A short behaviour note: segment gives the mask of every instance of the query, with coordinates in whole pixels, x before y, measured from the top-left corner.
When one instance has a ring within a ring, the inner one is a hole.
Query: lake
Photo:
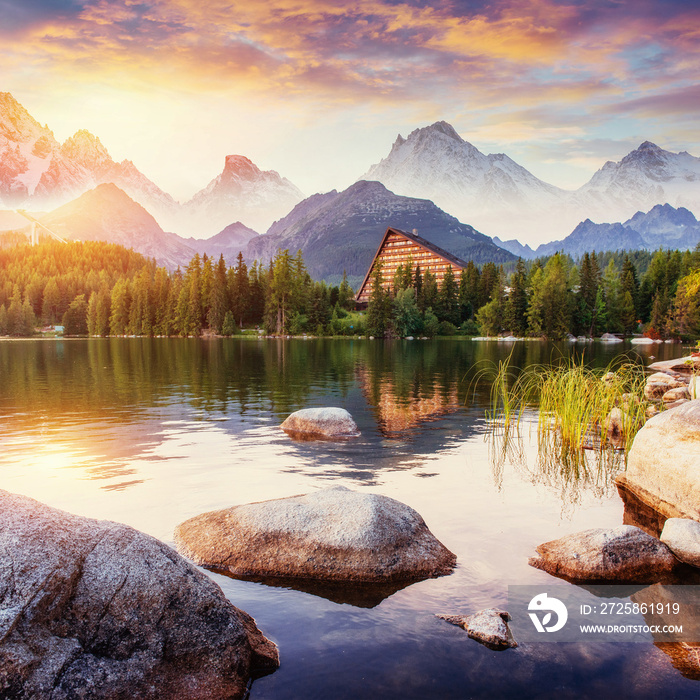
[[[610,527],[623,523],[623,505],[608,470],[574,481],[538,462],[535,438],[526,439],[519,459],[499,461],[487,436],[488,383],[473,384],[474,372],[511,354],[514,367],[548,362],[580,352],[593,365],[603,367],[622,351],[643,362],[682,356],[680,345],[648,346],[477,342],[462,338],[425,341],[113,338],[0,341],[0,486],[77,514],[123,522],[171,544],[175,525],[196,514],[233,505],[300,494],[335,485],[391,496],[418,510],[434,534],[459,558],[454,574],[417,583],[372,600],[349,591],[303,591],[209,574],[235,605],[253,615],[262,631],[280,646],[281,668],[252,684],[251,699],[346,698],[698,698],[699,685],[676,670],[667,655],[651,643],[523,643],[516,649],[496,653],[468,638],[463,631],[436,618],[435,613],[470,613],[486,607],[506,607],[509,584],[547,585],[557,580],[527,564],[537,544],[591,527]],[[294,409],[328,405],[346,407],[357,421],[362,437],[344,442],[295,442],[278,427]]]

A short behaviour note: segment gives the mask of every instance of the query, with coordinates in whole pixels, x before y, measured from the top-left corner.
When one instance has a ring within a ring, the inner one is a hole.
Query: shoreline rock
[[[669,518],[664,525],[660,538],[680,561],[695,567],[700,567],[700,522],[691,519],[675,518]]]
[[[567,580],[577,582],[612,581],[637,582],[655,582],[674,571],[678,562],[666,545],[635,526],[622,525],[607,529],[600,528],[587,530],[544,543],[537,547],[538,557],[529,558],[530,565]]]
[[[250,677],[269,673],[279,665],[277,647],[262,635],[250,616],[234,607],[215,583],[164,544],[125,525],[75,516],[25,497],[0,490],[0,697],[98,697],[105,699],[184,697],[198,699],[244,697]]]
[[[385,582],[422,579],[450,574],[455,565],[456,556],[436,539],[418,513],[406,505],[385,496],[355,492],[343,487],[334,487],[310,494],[248,504],[202,514],[186,521],[176,528],[175,539],[177,550],[200,565],[229,572],[235,576],[257,576],[342,581]]]
[[[616,483],[631,492],[657,510],[672,515],[700,521],[700,400],[696,399],[662,412],[647,421],[636,435],[629,454],[626,471],[616,477]]]

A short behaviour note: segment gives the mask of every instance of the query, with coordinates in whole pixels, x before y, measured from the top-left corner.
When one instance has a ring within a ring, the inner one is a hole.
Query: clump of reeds
[[[510,357],[489,368],[483,368],[475,377],[476,381],[491,379],[490,408],[487,412],[498,477],[506,459],[522,461],[521,432],[524,412],[538,410],[537,429],[539,464],[539,477],[554,478],[561,484],[584,481],[603,487],[612,468],[630,448],[635,434],[645,421],[644,368],[638,364],[623,361],[603,369],[587,368],[582,360],[569,360],[547,366],[536,365],[520,370],[511,366]],[[595,463],[591,466],[591,454]]]

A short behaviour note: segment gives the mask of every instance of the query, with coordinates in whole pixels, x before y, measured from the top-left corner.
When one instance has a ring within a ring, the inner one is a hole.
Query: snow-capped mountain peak
[[[221,230],[233,221],[239,221],[254,230],[266,230],[275,220],[288,213],[304,196],[296,186],[273,170],[263,171],[248,158],[241,155],[227,155],[223,171],[185,205],[186,218],[179,230],[184,230],[199,237]],[[202,228],[201,221],[206,221],[206,229]]]
[[[78,131],[61,145],[61,152],[63,156],[88,169],[94,171],[109,165],[113,165],[114,162],[99,138],[95,136],[89,131],[83,129]]]
[[[405,140],[400,134],[387,157],[372,167],[361,178],[367,180],[378,180],[396,194],[430,199],[440,207],[462,220],[491,233],[501,232],[512,238],[514,214],[522,221],[522,215],[538,214],[569,194],[542,181],[503,153],[487,155],[461,137],[449,123],[440,121],[429,126],[413,130]]]

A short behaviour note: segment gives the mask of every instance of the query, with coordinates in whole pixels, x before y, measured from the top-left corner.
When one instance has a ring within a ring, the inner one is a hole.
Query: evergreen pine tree
[[[438,308],[438,318],[442,321],[446,321],[456,326],[460,323],[459,302],[459,290],[452,267],[448,266],[445,272],[442,283],[439,288],[437,304]]]

